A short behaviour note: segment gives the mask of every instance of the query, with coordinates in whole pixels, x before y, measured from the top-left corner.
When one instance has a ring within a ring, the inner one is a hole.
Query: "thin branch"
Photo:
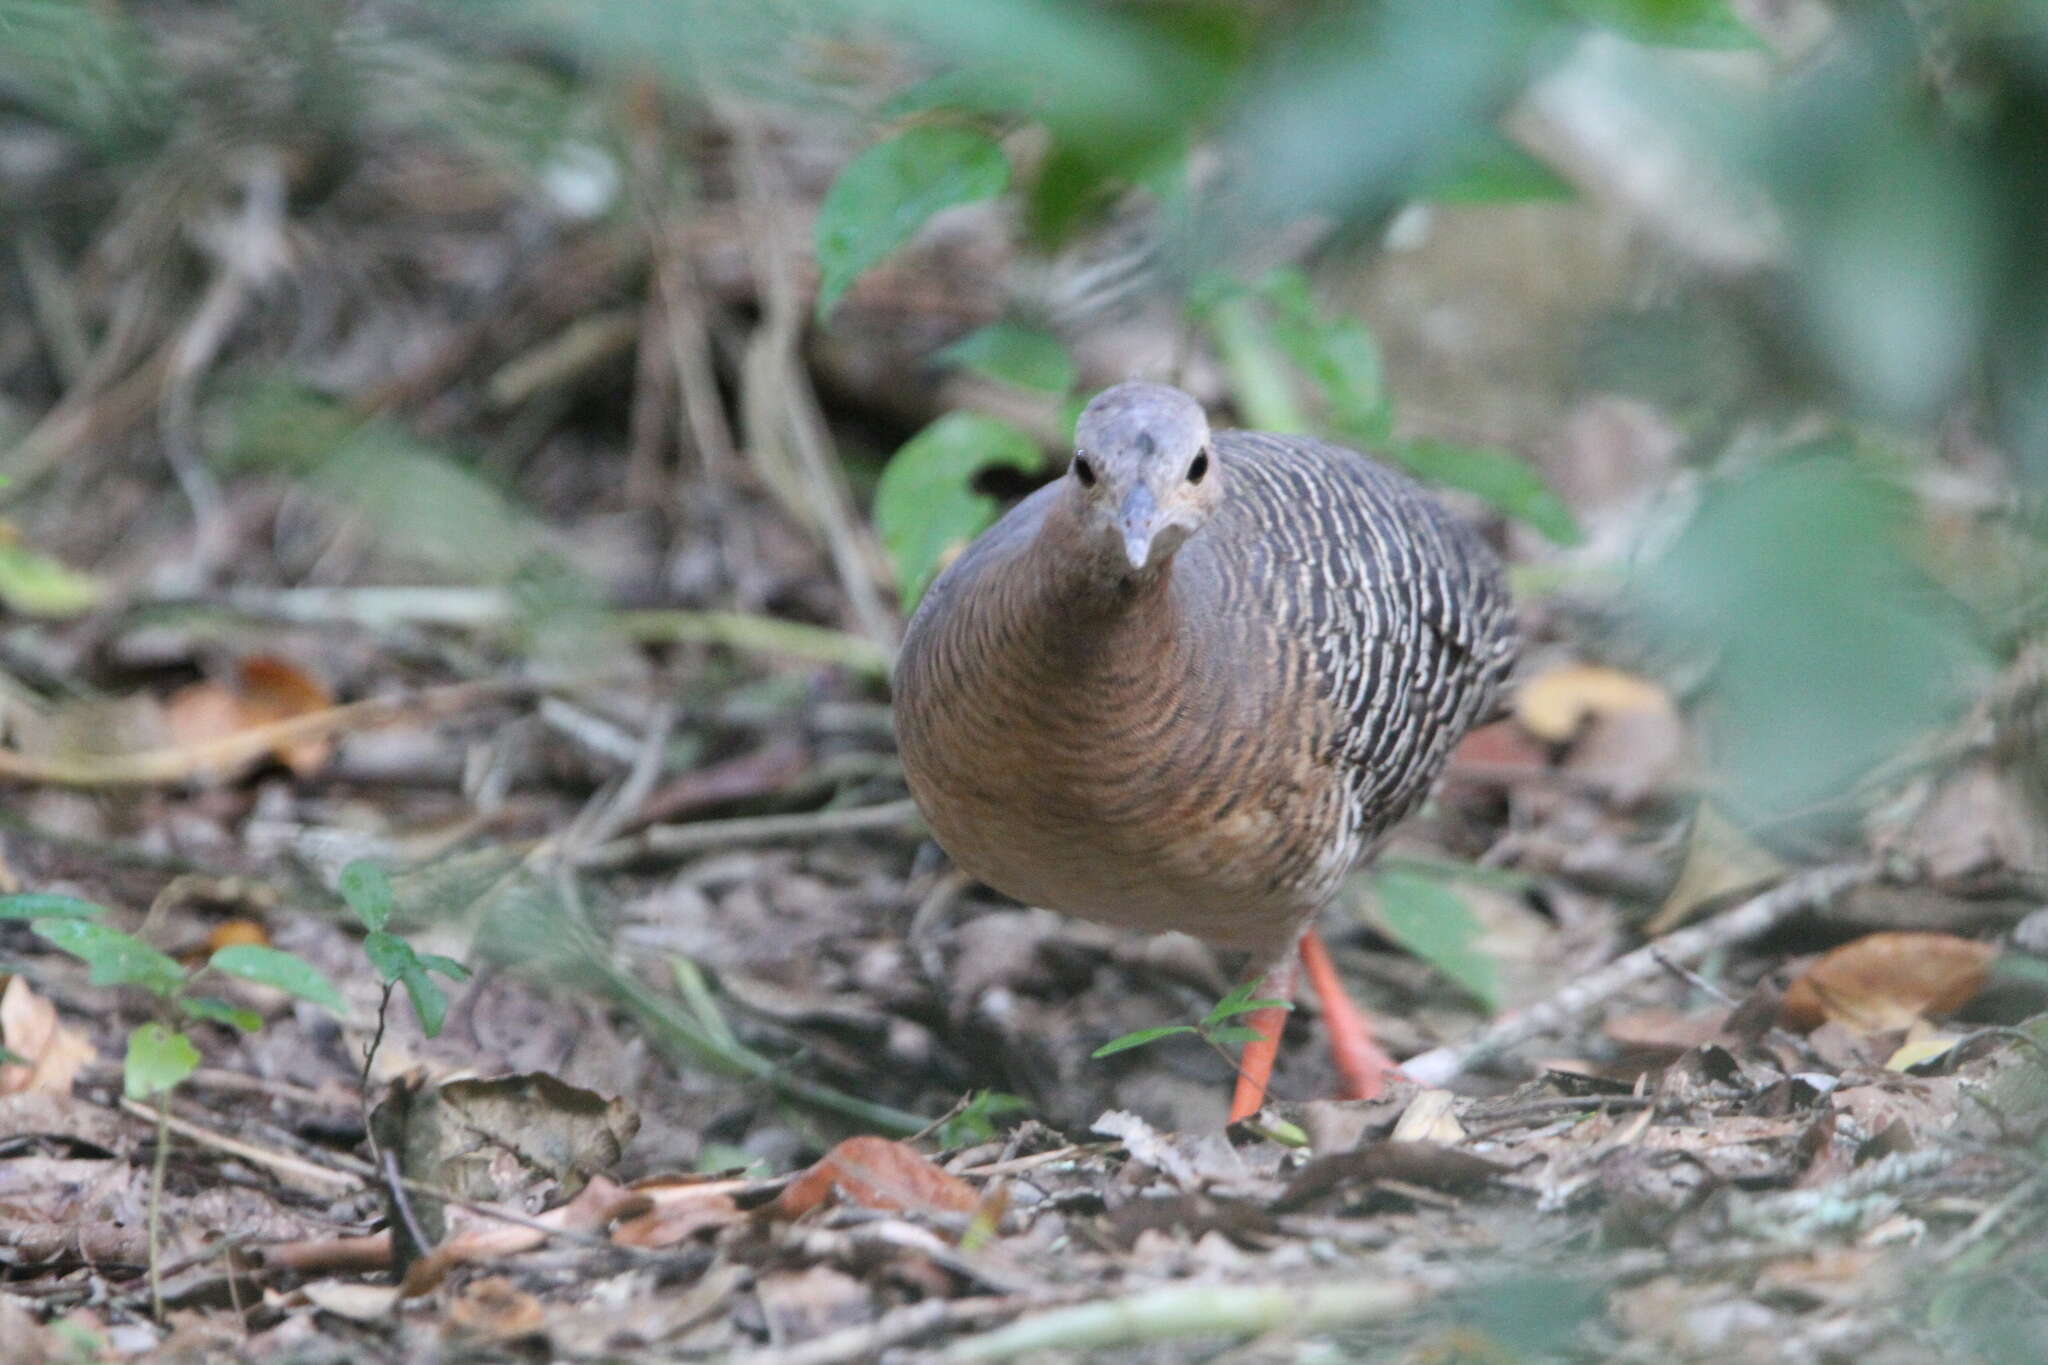
[[[1878,868],[1867,861],[1823,866],[1794,875],[1777,886],[1695,926],[1670,934],[1578,979],[1548,999],[1499,1019],[1464,1044],[1438,1048],[1402,1062],[1401,1071],[1422,1085],[1439,1086],[1466,1069],[1536,1037],[1565,1029],[1617,996],[1667,971],[1667,963],[1694,963],[1716,950],[1755,939],[1796,915],[1829,903],[1853,888],[1877,879]]]

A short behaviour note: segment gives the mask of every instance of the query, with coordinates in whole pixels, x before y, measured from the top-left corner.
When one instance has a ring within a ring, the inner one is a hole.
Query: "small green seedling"
[[[1000,1118],[1025,1113],[1029,1108],[1028,1102],[1016,1095],[994,1090],[982,1090],[969,1093],[937,1126],[934,1136],[943,1150],[987,1142],[996,1136]]]
[[[1155,1042],[1163,1038],[1183,1034],[1197,1035],[1218,1051],[1227,1046],[1258,1041],[1264,1036],[1248,1026],[1228,1022],[1246,1014],[1269,1008],[1293,1009],[1292,1004],[1283,1000],[1253,997],[1259,981],[1240,985],[1220,1000],[1199,1023],[1158,1026],[1127,1033],[1095,1050],[1091,1056],[1098,1059]]]
[[[254,1033],[262,1024],[256,1013],[194,990],[211,971],[275,988],[340,1015],[345,1006],[337,990],[318,969],[293,954],[264,946],[234,945],[220,949],[201,967],[190,969],[133,935],[104,924],[105,907],[75,898],[39,893],[0,897],[0,919],[27,921],[33,932],[55,947],[88,963],[92,985],[135,985],[158,999],[160,1017],[138,1027],[129,1037],[124,1064],[124,1091],[131,1099],[144,1100],[163,1095],[188,1077],[199,1065],[201,1055],[185,1030],[185,1021],[204,1019]]]
[[[385,985],[379,1011],[379,1034],[381,1038],[384,1011],[396,987],[404,986],[423,1032],[430,1038],[438,1035],[446,1019],[447,995],[429,974],[434,972],[454,982],[466,981],[471,973],[461,963],[441,955],[421,953],[387,929],[395,902],[389,878],[382,866],[361,859],[348,864],[341,873],[338,888],[343,900],[369,930],[363,948]]]

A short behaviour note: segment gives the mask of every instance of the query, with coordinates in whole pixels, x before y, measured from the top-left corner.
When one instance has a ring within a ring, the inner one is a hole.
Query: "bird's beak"
[[[1149,559],[1156,530],[1157,504],[1149,488],[1140,484],[1129,491],[1119,508],[1118,521],[1128,562],[1133,570],[1145,569]]]

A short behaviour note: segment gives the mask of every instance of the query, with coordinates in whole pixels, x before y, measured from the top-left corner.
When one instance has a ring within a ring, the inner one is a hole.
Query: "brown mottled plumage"
[[[911,789],[940,843],[969,874],[1023,901],[1134,929],[1184,931],[1278,966],[1352,866],[1427,793],[1455,741],[1487,711],[1516,650],[1512,614],[1494,554],[1411,480],[1353,451],[1307,438],[1210,429],[1195,400],[1164,385],[1122,384],[1099,395],[1082,416],[1070,473],[1020,503],[940,576],[911,622],[895,674],[897,731]]]

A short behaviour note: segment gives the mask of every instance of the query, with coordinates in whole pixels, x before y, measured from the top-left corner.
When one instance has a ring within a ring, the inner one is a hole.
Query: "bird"
[[[1460,736],[1490,716],[1518,653],[1518,629],[1499,560],[1482,537],[1404,473],[1341,445],[1298,435],[1212,428],[1202,404],[1174,386],[1133,380],[1103,390],[1081,412],[1065,471],[1011,508],[942,570],[907,623],[893,676],[893,717],[908,788],[938,844],[965,874],[1017,900],[1127,930],[1184,932],[1222,949],[1244,950],[1265,994],[1291,1000],[1298,961],[1316,991],[1346,1097],[1373,1098],[1395,1066],[1343,988],[1314,922],[1345,879],[1428,794]],[[1288,1007],[1273,1003],[1251,1015],[1229,1116],[1233,1123],[1263,1106]]]

